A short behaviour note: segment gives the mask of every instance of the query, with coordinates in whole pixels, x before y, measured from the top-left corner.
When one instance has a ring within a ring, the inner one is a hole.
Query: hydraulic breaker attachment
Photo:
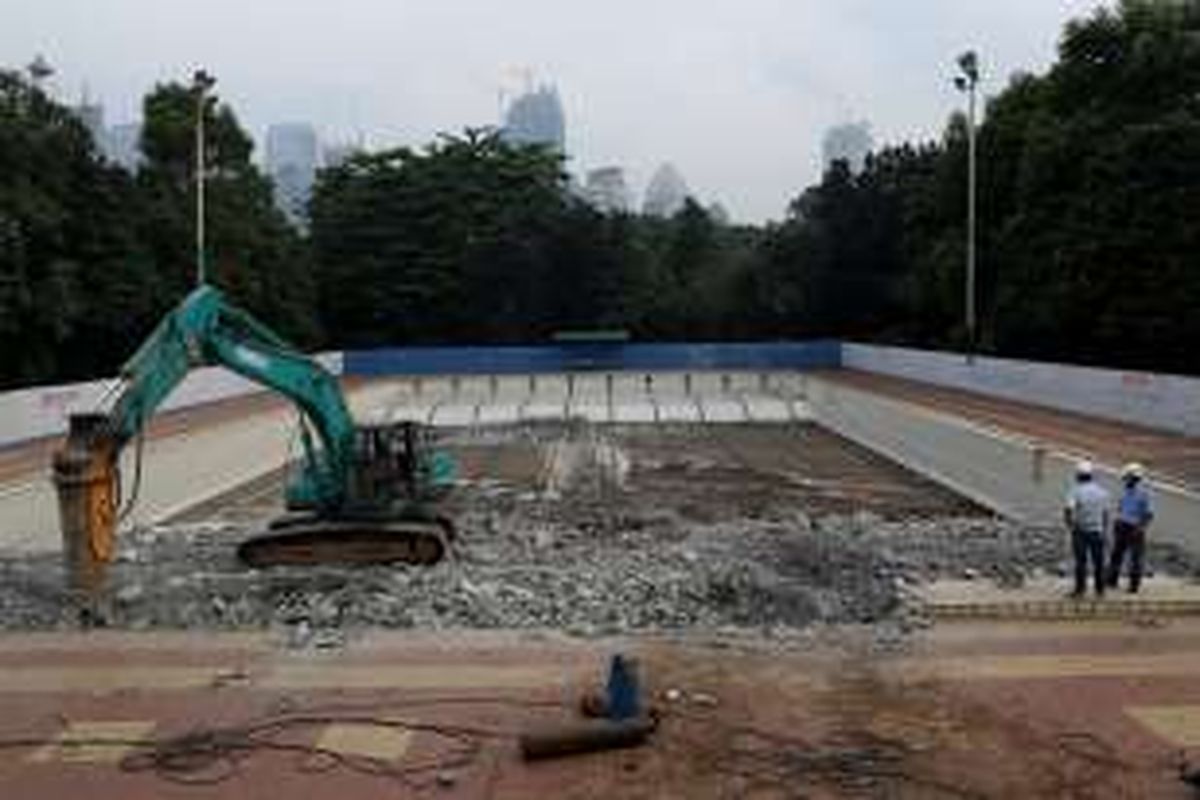
[[[119,486],[117,464],[118,448],[103,414],[77,414],[70,417],[68,436],[64,446],[54,454],[53,477],[58,496],[65,565],[69,587],[87,599],[96,600],[104,587],[106,567],[114,554]]]

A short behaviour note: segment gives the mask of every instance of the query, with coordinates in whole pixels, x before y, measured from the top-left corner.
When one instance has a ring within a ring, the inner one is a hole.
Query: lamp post
[[[45,94],[48,90],[47,82],[54,74],[55,70],[42,55],[38,54],[26,67],[33,91],[26,93],[21,101],[23,105],[22,112],[28,114],[32,114],[35,101],[35,95],[39,92]]]
[[[193,76],[193,87],[196,97],[195,154],[196,189],[196,268],[197,286],[202,284],[206,281],[205,246],[205,146],[204,122],[206,107],[207,93],[217,81],[202,69],[198,69]]]
[[[976,285],[976,212],[977,190],[976,123],[976,92],[980,76],[978,58],[974,51],[967,51],[960,56],[957,62],[962,74],[954,78],[956,87],[968,95],[968,202],[965,307],[966,344],[968,361],[973,359],[977,342]]]

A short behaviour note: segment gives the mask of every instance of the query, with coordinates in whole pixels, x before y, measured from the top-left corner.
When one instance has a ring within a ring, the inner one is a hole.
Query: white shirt
[[[1093,480],[1073,485],[1068,493],[1065,504],[1070,513],[1073,526],[1078,530],[1103,533],[1105,528],[1105,514],[1110,504],[1110,494]]]

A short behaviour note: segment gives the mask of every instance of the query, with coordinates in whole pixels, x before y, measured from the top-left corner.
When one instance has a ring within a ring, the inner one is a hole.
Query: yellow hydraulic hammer
[[[117,461],[119,453],[105,414],[79,414],[71,416],[67,442],[54,454],[53,475],[58,497],[64,556],[69,586],[88,600],[97,601],[104,586],[106,569],[114,554],[119,492]]]

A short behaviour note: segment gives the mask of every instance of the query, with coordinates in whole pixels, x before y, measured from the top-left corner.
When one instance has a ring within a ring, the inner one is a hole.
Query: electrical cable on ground
[[[424,776],[448,770],[462,770],[474,765],[487,739],[515,739],[521,732],[502,728],[433,722],[417,718],[379,715],[395,708],[399,712],[443,706],[511,706],[523,708],[564,708],[563,700],[530,700],[499,696],[432,696],[399,703],[296,707],[238,724],[201,728],[166,738],[88,737],[84,738],[30,737],[0,738],[0,751],[37,748],[125,747],[135,750],[118,762],[121,771],[133,774],[150,773],[166,781],[188,785],[214,785],[236,776],[247,759],[261,753],[293,754],[296,758],[294,769],[306,773],[324,773],[337,770],[396,781],[415,791],[431,786],[436,779],[420,780]],[[447,747],[439,754],[414,763],[397,764],[386,758],[350,754],[321,746],[287,739],[288,735],[314,731],[330,725],[367,726],[426,733],[443,741]]]
[[[169,782],[188,785],[215,785],[236,777],[252,756],[271,753],[294,756],[296,772],[323,774],[338,771],[395,782],[416,793],[435,786],[440,773],[476,767],[488,740],[514,740],[521,731],[503,727],[430,721],[415,712],[455,706],[505,706],[529,710],[566,709],[563,699],[532,699],[498,695],[440,695],[393,703],[352,703],[303,706],[285,703],[266,715],[237,724],[200,728],[167,738],[0,738],[0,750],[43,748],[127,747],[134,750],[118,763],[123,773],[149,774]],[[837,741],[816,742],[799,735],[721,720],[715,713],[672,708],[658,712],[659,738],[667,749],[685,752],[687,761],[701,760],[718,775],[737,777],[753,788],[822,789],[853,795],[911,787],[924,797],[987,800],[996,796],[966,783],[931,774],[912,759],[924,750],[903,739],[866,730],[847,731]],[[1111,744],[1091,732],[1069,731],[1028,742],[1041,752],[1054,754],[1053,789],[1056,797],[1089,797],[1119,774],[1158,773],[1157,767],[1136,765],[1122,759]],[[352,754],[295,740],[329,725],[368,726],[426,733],[442,743],[441,751],[415,762],[398,763],[385,758]],[[500,762],[494,761],[483,780],[489,792],[497,781]]]

